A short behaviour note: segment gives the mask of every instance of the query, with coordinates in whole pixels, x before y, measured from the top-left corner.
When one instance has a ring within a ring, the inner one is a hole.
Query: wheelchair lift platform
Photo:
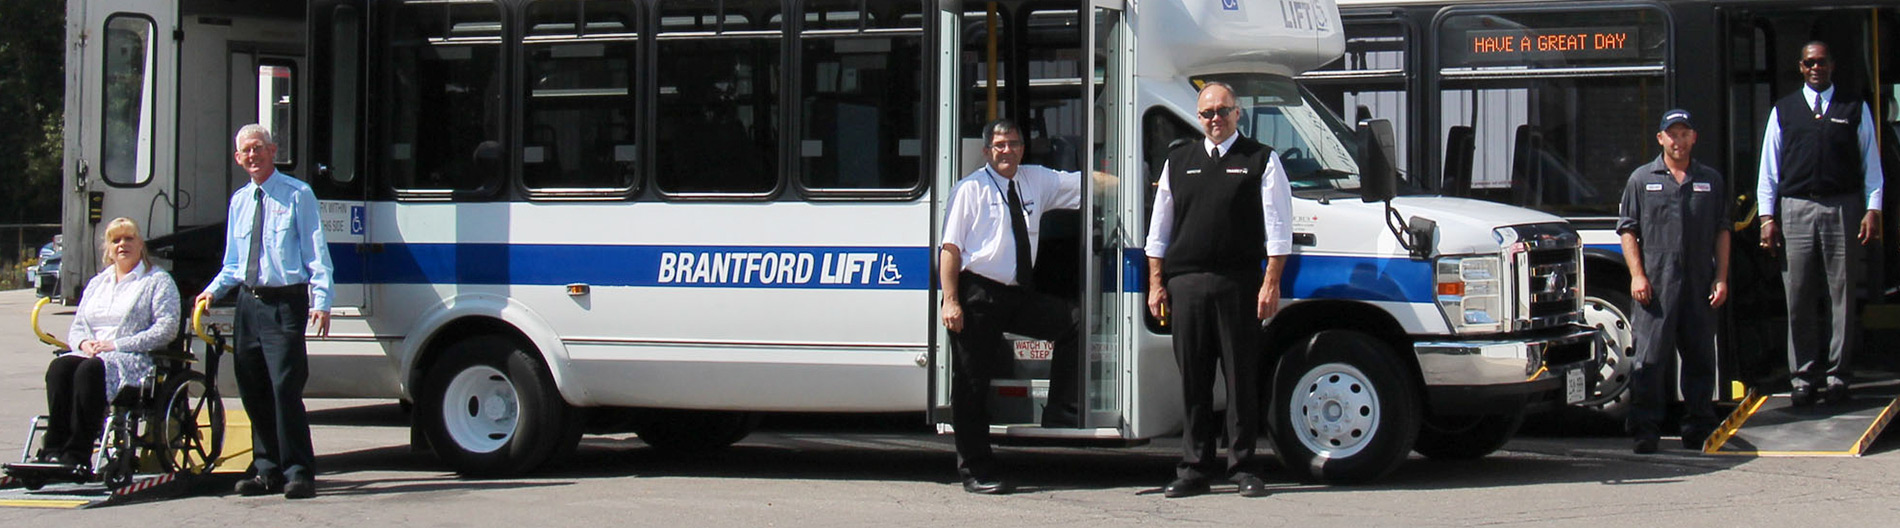
[[[251,461],[251,424],[241,408],[227,409],[224,448],[217,464],[209,474],[169,473],[135,475],[127,485],[114,490],[95,479],[78,484],[70,480],[49,480],[39,490],[28,490],[21,479],[0,475],[0,507],[64,509],[76,509],[181,498],[197,494],[226,492],[247,470]],[[14,467],[45,471],[48,475],[58,471],[59,465],[14,463]]]
[[[1853,385],[1852,399],[1841,403],[1818,402],[1811,406],[1794,407],[1788,394],[1764,394],[1750,388],[1741,404],[1706,442],[1703,449],[1705,454],[1768,457],[1858,457],[1865,453],[1900,409],[1900,379],[1889,378],[1868,380]]]

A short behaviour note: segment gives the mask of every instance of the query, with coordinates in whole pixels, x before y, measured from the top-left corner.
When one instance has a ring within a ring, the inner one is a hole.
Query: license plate
[[[1584,370],[1580,368],[1568,370],[1565,374],[1566,402],[1572,404],[1580,402],[1586,399],[1587,395],[1587,386],[1585,382],[1585,375]]]

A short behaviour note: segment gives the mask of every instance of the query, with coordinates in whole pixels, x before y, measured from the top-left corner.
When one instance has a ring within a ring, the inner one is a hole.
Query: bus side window
[[[582,2],[571,0],[538,0],[528,6],[528,40],[524,45],[525,77],[521,156],[521,181],[531,192],[552,189],[584,190],[599,193],[620,194],[635,187],[638,170],[638,153],[635,80],[639,71],[637,45],[639,38],[638,11],[630,1]]]
[[[711,6],[682,2],[662,2],[657,68],[653,69],[658,80],[655,182],[664,193],[764,195],[779,187],[781,125],[778,114],[783,74],[780,62],[783,26],[776,1],[734,0]]]
[[[501,37],[506,34],[502,14],[495,4],[385,4],[390,25],[379,38],[387,53],[384,67],[381,108],[372,119],[381,120],[383,162],[389,185],[400,191],[420,191],[432,194],[454,191],[492,192],[498,189],[507,152],[502,133],[507,104],[503,102]]]

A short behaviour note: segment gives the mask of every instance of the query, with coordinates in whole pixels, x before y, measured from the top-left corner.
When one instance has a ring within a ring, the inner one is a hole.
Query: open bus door
[[[337,334],[351,334],[350,322],[368,314],[369,304],[366,294],[367,256],[372,251],[368,236],[367,194],[370,190],[363,167],[364,118],[366,21],[364,0],[315,0],[308,5],[308,58],[313,71],[320,74],[306,76],[304,91],[309,102],[302,116],[309,132],[301,178],[312,187],[319,200],[320,213],[333,264],[332,313]]]
[[[103,224],[118,216],[136,220],[147,239],[169,234],[174,228],[175,168],[177,146],[175,136],[177,86],[177,6],[170,0],[75,0],[68,2],[68,96],[65,127],[66,187],[72,195],[65,201],[62,228],[68,243],[60,273],[66,302],[76,304],[87,280],[101,268],[95,241]]]
[[[983,164],[981,126],[965,126],[1005,116],[1016,117],[1032,147],[1025,163],[1080,171],[1085,189],[1097,187],[1091,173],[1126,174],[1130,139],[1124,131],[1132,109],[1131,43],[1120,1],[1101,0],[1080,10],[997,3],[970,3],[939,11],[937,43],[943,54],[961,53],[964,60],[939,61],[938,152],[932,241],[941,235],[942,212],[954,183]],[[1038,283],[1047,293],[1076,303],[1082,314],[1081,360],[1072,374],[1082,391],[1080,424],[1073,428],[1050,429],[1037,426],[1048,377],[1047,342],[1013,340],[1019,379],[996,380],[990,399],[993,435],[1119,442],[1126,438],[1126,410],[1131,393],[1123,372],[1132,350],[1130,307],[1139,302],[1123,284],[1131,272],[1125,266],[1127,204],[1139,202],[1121,198],[1140,191],[1139,181],[1130,180],[1083,193],[1072,241],[1053,233],[1046,215],[1037,263]],[[929,356],[929,417],[935,424],[951,422],[950,387],[952,356],[949,336],[931,311],[934,343]],[[1021,68],[1018,64],[1065,60],[1074,64],[1071,76]],[[1032,71],[1056,77],[1037,80],[1054,88],[1023,89],[1039,83],[1011,81]],[[1045,281],[1045,268],[1068,269],[1071,281]],[[1060,59],[1065,55],[1036,47],[1043,44],[1069,47],[1083,53]],[[1075,245],[1074,251],[1050,252],[1059,244]],[[1068,283],[1061,292],[1046,291],[1056,282]],[[989,67],[963,68],[970,59]],[[1039,42],[1029,46],[1011,39]]]
[[[1138,401],[1128,366],[1135,361],[1134,339],[1145,305],[1139,281],[1145,280],[1128,251],[1132,234],[1138,231],[1125,224],[1141,217],[1129,206],[1140,203],[1141,179],[1131,154],[1137,152],[1129,124],[1134,122],[1133,39],[1121,0],[1093,0],[1088,17],[1086,73],[1090,89],[1085,90],[1088,140],[1082,204],[1087,220],[1083,227],[1084,252],[1082,301],[1085,336],[1082,380],[1085,392],[1083,402],[1085,428],[1114,433],[1112,438],[1127,439],[1133,432],[1127,411]],[[1090,193],[1092,169],[1116,176],[1113,185]]]

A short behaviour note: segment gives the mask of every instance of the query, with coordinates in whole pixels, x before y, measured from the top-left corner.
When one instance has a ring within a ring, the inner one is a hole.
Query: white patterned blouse
[[[162,348],[174,340],[180,329],[180,299],[174,280],[163,270],[140,263],[123,278],[117,278],[111,265],[89,281],[69,332],[69,343],[74,349],[70,354],[82,355],[81,344],[87,341],[111,341],[115,350],[97,355],[105,364],[105,394],[111,399],[123,386],[143,386],[155,366],[148,352]]]

